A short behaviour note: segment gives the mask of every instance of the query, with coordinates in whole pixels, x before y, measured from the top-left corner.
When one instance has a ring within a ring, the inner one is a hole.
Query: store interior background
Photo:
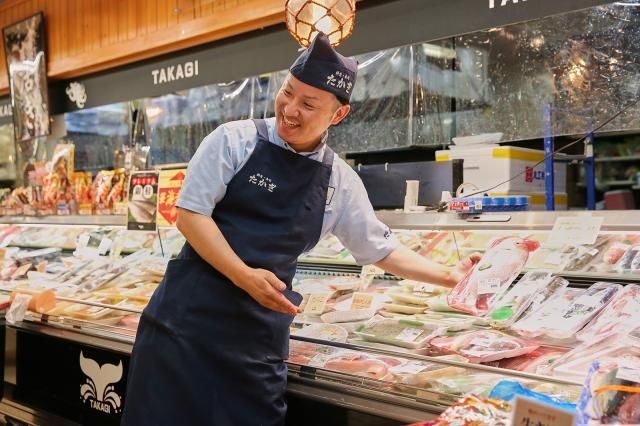
[[[497,132],[503,132],[502,144],[542,149],[544,133],[543,108],[546,103],[560,110],[552,116],[558,147],[589,131],[589,121],[595,127],[629,103],[637,102],[640,95],[640,67],[636,59],[640,52],[640,3],[625,1],[450,38],[413,44],[356,55],[361,67],[352,100],[353,112],[341,125],[331,130],[331,144],[335,151],[355,164],[434,159],[434,152],[450,143],[452,137]],[[273,116],[273,100],[287,70],[275,71],[144,98],[87,108],[54,116],[52,136],[15,145],[11,123],[0,127],[0,179],[5,187],[26,184],[22,171],[28,163],[50,159],[56,144],[70,142],[75,144],[75,171],[96,171],[122,166],[125,150],[134,149],[140,170],[163,164],[188,162],[203,138],[220,124],[232,120]],[[634,191],[639,207],[640,137],[640,104],[636,104],[598,132],[595,139],[598,201],[608,189],[628,189]],[[582,166],[570,166],[567,189],[570,208],[585,208]],[[581,153],[580,144],[572,152]]]

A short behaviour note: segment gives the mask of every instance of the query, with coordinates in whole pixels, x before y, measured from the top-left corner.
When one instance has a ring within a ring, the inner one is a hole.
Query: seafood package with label
[[[602,250],[604,250],[609,242],[609,238],[605,236],[598,236],[595,243],[591,245],[579,246],[577,247],[577,251],[567,262],[562,269],[565,271],[579,271],[584,269],[598,257]]]
[[[543,288],[552,281],[551,272],[547,271],[532,271],[525,274],[523,278],[512,287],[498,302],[488,315],[489,322],[492,327],[500,329],[509,327],[530,305]]]
[[[316,365],[321,368],[329,370],[377,380],[390,381],[394,381],[390,369],[401,364],[401,360],[391,357],[370,355],[365,353],[345,350],[329,357],[324,361],[323,365]]]
[[[428,344],[429,340],[446,332],[446,328],[438,325],[412,320],[381,318],[382,319],[375,318],[365,324],[357,328],[355,334],[364,339],[369,341],[383,343],[406,348],[412,349],[425,348]]]
[[[622,257],[619,261],[616,266],[619,272],[624,273],[635,273],[640,272],[640,245],[634,245],[626,250],[626,251]]]
[[[621,288],[619,284],[598,282],[577,294],[575,298],[567,297],[572,291],[566,291],[564,297],[557,298],[546,304],[526,318],[514,325],[514,329],[519,333],[528,337],[544,336],[555,339],[570,339],[600,312],[614,297]]]
[[[443,353],[455,353],[463,356],[473,363],[485,363],[506,358],[510,358],[526,354],[536,350],[539,346],[537,343],[504,334],[500,332],[491,330],[481,330],[458,335],[459,336],[436,338],[431,340],[430,344],[433,349]]]
[[[613,333],[622,333],[626,331],[630,331],[640,324],[640,285],[628,284],[621,290],[618,293],[608,306],[581,331],[577,334],[577,338],[582,341],[589,341]]]
[[[438,378],[463,375],[467,371],[463,368],[435,362],[414,360],[406,360],[400,364],[391,368],[390,371],[393,375],[396,382],[407,385],[422,387],[428,387],[431,381]],[[434,359],[467,363],[467,359],[458,355],[435,356]]]
[[[497,367],[502,368],[530,373],[537,374],[542,374],[555,364],[555,362],[568,352],[569,349],[553,347],[546,347],[542,346],[530,353],[516,357],[497,361],[494,365]]]
[[[640,369],[617,366],[613,367],[602,364],[596,361],[591,368],[577,409],[578,413],[578,420],[576,424],[580,426],[589,425],[605,424],[636,425],[640,424]]]
[[[508,288],[525,266],[530,252],[536,251],[540,244],[536,241],[515,237],[506,237],[495,240],[480,261],[451,292],[448,297],[448,303],[453,308],[476,315],[484,315],[492,308],[497,300]]]

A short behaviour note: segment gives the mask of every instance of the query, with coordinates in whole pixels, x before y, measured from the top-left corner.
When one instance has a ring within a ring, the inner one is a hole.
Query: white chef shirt
[[[350,252],[360,265],[372,264],[384,258],[398,246],[398,242],[386,225],[379,221],[375,214],[362,181],[354,170],[335,153],[328,191],[321,238],[332,232]],[[233,177],[244,165],[252,153],[258,141],[257,129],[251,120],[243,120],[230,122],[220,126],[203,140],[189,164],[177,206],[210,217],[216,205],[225,195],[227,186]],[[287,143],[280,138],[275,128],[275,118],[270,118],[266,120],[270,143],[295,152]],[[326,133],[322,141],[313,152],[298,153],[314,160],[322,161],[326,144]]]

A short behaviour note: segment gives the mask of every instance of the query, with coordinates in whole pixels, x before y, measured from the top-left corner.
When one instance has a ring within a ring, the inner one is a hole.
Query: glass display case
[[[369,267],[358,267],[337,239],[329,237],[300,259],[293,287],[304,296],[303,312],[293,320],[289,352],[289,392],[291,396],[369,415],[394,425],[432,418],[468,392],[485,396],[502,380],[516,381],[529,388],[575,403],[591,360],[604,357],[612,362],[640,363],[640,350],[632,337],[640,315],[640,290],[634,283],[640,276],[640,216],[632,211],[592,213],[604,222],[593,244],[574,245],[569,241],[552,241],[550,232],[558,216],[574,216],[580,222],[580,213],[525,212],[461,217],[452,214],[379,212],[379,217],[389,225],[404,245],[441,264],[453,265],[469,253],[486,253],[474,271],[492,276],[480,281],[475,293],[460,302],[462,281],[453,291],[431,284],[402,280]],[[83,423],[117,424],[124,401],[128,361],[140,313],[162,278],[168,259],[178,252],[184,240],[173,227],[154,232],[128,232],[110,218],[96,224],[6,224],[0,227],[0,240],[5,254],[1,276],[5,307],[12,292],[40,299],[20,320],[13,307],[7,311],[6,344],[4,410],[14,410],[18,419],[35,410]],[[104,367],[108,363],[121,372],[111,383],[119,403],[100,401],[102,395],[78,394],[78,389],[88,378],[85,358]],[[506,242],[515,242],[507,258],[526,248],[520,269],[496,254]],[[56,303],[50,304],[43,295],[53,291]],[[68,368],[64,378],[57,372],[56,364]],[[507,268],[504,281],[492,282]],[[614,344],[619,353],[602,353]],[[476,315],[467,314],[470,305]]]

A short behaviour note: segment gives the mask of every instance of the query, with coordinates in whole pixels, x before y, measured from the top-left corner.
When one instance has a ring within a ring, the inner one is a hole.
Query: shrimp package
[[[527,262],[530,253],[539,248],[539,242],[518,237],[506,237],[495,240],[488,249],[481,260],[451,292],[448,297],[448,302],[450,306],[458,310],[480,316],[486,314],[492,309],[499,298],[508,288],[522,270]]]

